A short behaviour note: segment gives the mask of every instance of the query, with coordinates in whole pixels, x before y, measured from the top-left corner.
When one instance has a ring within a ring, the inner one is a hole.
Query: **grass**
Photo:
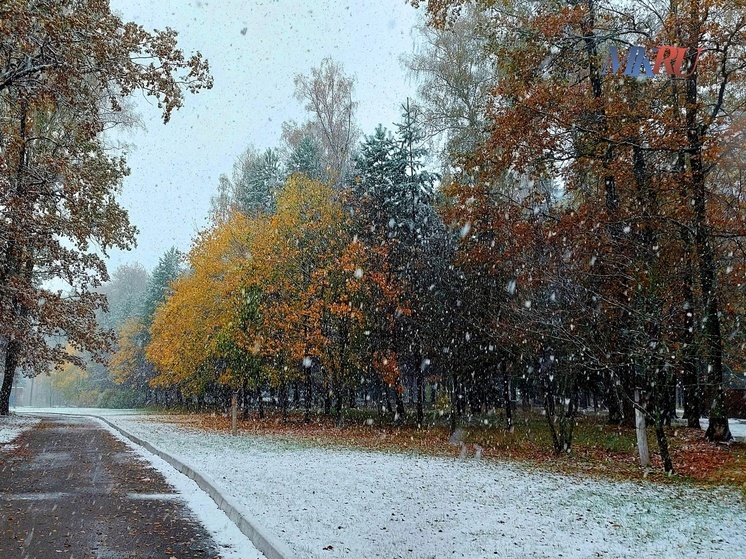
[[[298,444],[395,452],[410,452],[442,456],[474,456],[478,451],[484,459],[519,461],[543,469],[568,473],[581,473],[616,479],[641,479],[669,483],[684,482],[735,486],[746,492],[746,443],[733,443],[728,445],[708,443],[704,438],[702,431],[679,426],[666,429],[676,475],[668,476],[663,472],[654,434],[649,428],[648,435],[652,466],[646,469],[639,467],[634,429],[607,424],[605,416],[586,415],[577,419],[571,453],[558,455],[553,451],[550,432],[544,417],[535,411],[516,410],[514,432],[508,432],[504,427],[504,418],[499,412],[482,416],[466,418],[462,421],[455,437],[451,437],[447,414],[429,413],[425,427],[418,428],[411,414],[395,423],[391,415],[381,415],[373,410],[362,408],[345,411],[343,426],[339,429],[334,418],[315,413],[310,423],[303,422],[303,411],[292,411],[285,422],[277,412],[269,411],[262,421],[254,414],[246,421],[239,420],[239,430],[244,434],[274,437]],[[158,420],[210,431],[230,431],[230,418],[227,413],[159,413]]]

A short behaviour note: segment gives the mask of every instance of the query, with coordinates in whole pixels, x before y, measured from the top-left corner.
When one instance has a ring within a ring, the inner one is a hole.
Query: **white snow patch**
[[[33,428],[39,421],[37,418],[21,417],[14,415],[7,416],[0,416],[0,445],[7,445],[13,441],[16,437],[26,430]]]
[[[303,558],[386,557],[420,558],[460,556],[473,558],[486,557],[639,557],[677,558],[688,554],[731,559],[746,547],[746,507],[740,494],[722,489],[700,490],[688,487],[671,487],[642,483],[602,481],[535,471],[511,464],[359,451],[319,449],[273,437],[221,435],[157,422],[154,416],[116,416],[109,419],[211,477],[223,491],[256,515],[263,524]]]

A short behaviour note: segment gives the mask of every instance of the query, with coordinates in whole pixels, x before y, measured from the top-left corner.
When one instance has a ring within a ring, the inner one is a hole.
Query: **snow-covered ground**
[[[39,421],[36,418],[14,415],[8,416],[0,416],[0,445],[4,445],[9,443],[14,440],[17,436],[25,430],[32,428]]]
[[[740,556],[746,548],[746,501],[737,491],[597,480],[535,471],[517,465],[375,452],[321,449],[265,437],[208,433],[156,421],[158,417],[105,412],[111,422],[152,443],[214,479],[221,489],[254,514],[256,519],[303,558],[387,558],[498,557],[509,558],[570,557],[644,557],[673,558],[698,556],[730,559]]]

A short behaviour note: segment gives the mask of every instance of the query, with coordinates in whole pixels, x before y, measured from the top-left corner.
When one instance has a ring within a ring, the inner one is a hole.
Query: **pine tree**
[[[283,179],[281,159],[277,150],[270,148],[251,161],[235,186],[236,208],[247,216],[253,216],[259,213],[271,213],[274,209],[275,200]]]
[[[321,147],[318,141],[311,135],[306,134],[294,145],[286,164],[287,174],[301,173],[311,180],[321,181],[324,177],[322,166],[322,156]]]
[[[147,288],[142,316],[146,329],[150,326],[158,306],[163,303],[172,292],[172,284],[181,274],[183,270],[181,262],[182,262],[183,256],[179,250],[174,247],[172,247],[161,257],[158,264],[151,275]]]

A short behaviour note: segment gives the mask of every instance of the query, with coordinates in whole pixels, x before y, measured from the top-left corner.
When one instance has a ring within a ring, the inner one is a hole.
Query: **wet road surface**
[[[210,536],[159,472],[146,463],[92,419],[71,417],[43,419],[34,429],[25,432],[9,446],[0,447],[0,558],[5,559],[134,559],[157,558],[161,559],[220,558],[220,551]]]

